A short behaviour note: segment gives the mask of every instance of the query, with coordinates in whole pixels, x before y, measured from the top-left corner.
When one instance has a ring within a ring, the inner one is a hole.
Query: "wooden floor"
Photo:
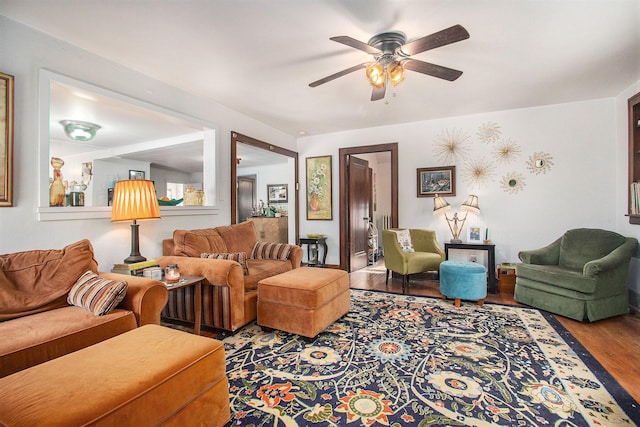
[[[636,401],[640,403],[640,314],[629,314],[591,323],[579,322],[559,316],[555,316],[560,322],[599,362],[629,393]],[[402,294],[401,278],[389,279],[389,285],[385,287],[385,270],[373,271],[367,268],[350,274],[350,280],[351,288],[358,289],[384,291]],[[439,284],[436,280],[416,280],[412,278],[408,286],[407,294],[422,296],[440,297]],[[517,305],[511,293],[488,294],[486,302],[495,303]]]

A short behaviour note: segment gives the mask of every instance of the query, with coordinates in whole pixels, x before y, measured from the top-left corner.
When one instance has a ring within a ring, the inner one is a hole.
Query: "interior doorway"
[[[237,212],[238,222],[241,222],[252,216],[254,209],[257,203],[256,182],[256,178],[254,174],[253,176],[238,176],[237,181],[238,184],[237,189]]]
[[[353,233],[360,233],[357,224],[363,222],[363,218],[370,216],[369,211],[362,217],[353,216],[350,207],[350,196],[355,193],[362,192],[362,188],[349,188],[349,164],[352,157],[375,153],[390,153],[390,169],[389,174],[390,188],[389,217],[387,223],[388,227],[397,227],[398,221],[398,143],[393,143],[383,144],[343,148],[339,149],[339,179],[340,189],[339,193],[340,243],[340,268],[350,272],[355,270],[358,265],[352,265],[351,252],[358,252],[358,247],[355,240],[363,237],[359,234],[357,238],[352,238]]]

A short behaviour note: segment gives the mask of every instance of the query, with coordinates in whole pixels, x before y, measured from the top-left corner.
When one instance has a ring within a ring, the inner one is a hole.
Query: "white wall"
[[[14,208],[0,208],[0,254],[39,248],[58,248],[83,238],[91,239],[101,269],[109,270],[113,263],[122,261],[130,253],[130,227],[124,223],[113,224],[107,219],[63,221],[37,221],[37,214],[39,187],[38,155],[39,149],[38,96],[38,72],[43,68],[199,119],[214,125],[217,137],[216,168],[218,196],[215,204],[220,208],[217,216],[165,216],[161,220],[140,222],[140,251],[147,259],[161,256],[161,239],[171,237],[173,229],[208,227],[230,223],[230,134],[232,130],[295,151],[295,138],[202,97],[184,92],[27,27],[0,15],[0,70],[15,77],[14,200]],[[46,170],[42,174],[46,182]]]
[[[617,201],[616,104],[614,98],[450,118],[306,137],[297,140],[300,157],[333,155],[334,221],[308,221],[301,215],[301,236],[311,231],[328,234],[329,254],[327,263],[339,264],[339,243],[338,194],[338,148],[398,142],[399,150],[399,226],[435,229],[441,244],[450,239],[451,235],[444,218],[432,215],[433,199],[416,197],[416,168],[443,166],[434,155],[434,143],[444,131],[457,129],[467,135],[471,161],[483,159],[495,166],[494,175],[485,183],[474,185],[465,180],[466,162],[456,162],[456,197],[447,197],[454,213],[469,194],[478,194],[481,211],[480,215],[469,219],[466,224],[489,228],[489,237],[496,245],[496,262],[517,261],[517,251],[541,247],[553,241],[569,228],[594,227],[615,230],[620,217],[626,213]],[[511,139],[523,149],[513,164],[499,164],[493,150],[496,145],[480,142],[476,132],[487,122],[499,124],[502,137]],[[535,175],[528,171],[526,164],[533,152],[545,152],[551,154],[553,164],[547,173]],[[525,186],[518,194],[508,194],[500,185],[501,178],[511,172],[517,172],[524,177]],[[301,209],[305,202],[305,177],[301,176]]]

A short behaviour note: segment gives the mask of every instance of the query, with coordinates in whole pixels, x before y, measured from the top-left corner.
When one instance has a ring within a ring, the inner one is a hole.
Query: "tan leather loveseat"
[[[97,265],[91,243],[87,240],[82,240],[58,250],[37,250],[0,255],[0,337],[0,378],[92,345],[146,324],[159,324],[161,311],[167,300],[167,290],[162,282],[140,277],[100,272],[100,278],[128,282],[125,298],[110,313],[98,316],[83,308],[67,303],[67,296],[78,279],[87,271],[97,272]]]
[[[168,264],[177,263],[182,275],[205,277],[202,288],[202,325],[233,331],[255,319],[257,315],[257,285],[260,280],[300,267],[303,254],[302,248],[296,245],[259,242],[253,222],[247,221],[237,224],[197,230],[175,230],[172,239],[163,240],[163,256],[157,261],[163,268]],[[190,322],[194,322],[193,297],[193,286],[170,291],[168,305],[162,312],[163,317]],[[209,258],[202,258],[204,253]]]

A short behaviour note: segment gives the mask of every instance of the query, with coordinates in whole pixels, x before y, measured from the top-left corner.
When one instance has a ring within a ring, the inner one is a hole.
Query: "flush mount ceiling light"
[[[404,80],[404,71],[408,70],[443,79],[450,81],[454,81],[462,75],[461,71],[415,59],[412,56],[429,50],[464,40],[470,37],[466,29],[459,24],[454,26],[409,42],[405,34],[397,31],[381,33],[374,36],[366,43],[360,41],[348,36],[341,36],[331,37],[330,40],[337,42],[362,51],[372,55],[373,59],[338,72],[309,84],[310,87],[315,87],[364,68],[366,69],[366,76],[373,89],[371,101],[384,99],[387,81],[395,86]]]
[[[94,138],[97,132],[102,126],[92,123],[83,121],[69,120],[63,120],[59,122],[63,126],[65,133],[70,139],[78,141],[88,141]]]

